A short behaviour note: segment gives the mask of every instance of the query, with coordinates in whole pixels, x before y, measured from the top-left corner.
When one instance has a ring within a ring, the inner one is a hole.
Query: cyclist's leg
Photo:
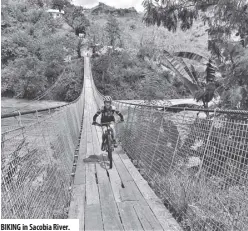
[[[102,126],[102,133],[103,131],[102,136],[102,144],[101,148],[103,151],[104,147],[103,146],[104,140],[106,137],[105,136],[107,129],[107,127],[106,126]]]
[[[113,142],[115,147],[117,147],[116,138],[116,133],[115,129],[114,122],[110,124],[111,130],[112,128]]]
[[[102,133],[103,131],[102,135],[104,138],[105,133],[106,135],[107,127],[106,126],[102,126]]]
[[[112,136],[114,140],[116,136],[115,128],[114,123],[114,122],[111,122],[110,127],[112,130]]]

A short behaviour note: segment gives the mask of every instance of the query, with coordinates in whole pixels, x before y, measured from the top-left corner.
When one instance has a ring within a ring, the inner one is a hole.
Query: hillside
[[[153,26],[147,27],[142,21],[143,14],[139,13],[134,9],[116,9],[113,7],[108,6],[100,2],[99,5],[91,9],[86,10],[85,13],[91,23],[90,30],[91,33],[95,33],[97,42],[101,44],[105,42],[103,38],[104,34],[104,28],[106,25],[109,16],[109,12],[115,12],[114,14],[119,24],[121,32],[121,37],[123,41],[123,45],[126,49],[130,50],[139,48],[141,43],[145,45],[153,46],[160,50],[165,49],[171,52],[184,51],[193,51],[197,53],[208,56],[207,45],[208,36],[206,32],[207,27],[200,21],[191,29],[185,32],[180,30],[179,29],[176,33],[170,32],[166,29],[162,27]],[[124,12],[121,15],[117,14],[118,11]],[[129,13],[125,13],[126,10]]]
[[[142,15],[133,8],[123,9],[116,9],[100,2],[99,5],[91,9],[77,8],[71,5],[64,7],[65,15],[72,25],[86,31],[86,38],[90,44],[99,44],[101,48],[109,45],[109,35],[105,28],[109,21],[111,15],[115,24],[109,26],[111,31],[116,23],[118,29],[118,38],[115,46],[121,48],[122,52],[112,53],[111,59],[106,55],[92,61],[93,71],[96,79],[97,85],[102,92],[112,94],[114,98],[123,99],[156,99],[181,98],[188,97],[190,93],[179,80],[166,71],[162,71],[147,61],[146,56],[150,57],[157,55],[164,50],[171,52],[184,51],[189,51],[208,56],[206,27],[200,22],[187,32],[179,30],[174,34],[163,28],[154,26],[148,27],[142,22]],[[68,25],[63,18],[54,20],[46,12],[46,8],[33,5],[27,8],[27,3],[16,2],[10,4],[3,9],[2,18],[2,95],[30,99],[36,98],[56,83],[57,87],[48,95],[48,99],[69,101],[75,99],[80,92],[82,81],[77,73],[82,73],[81,67],[76,64],[71,64],[74,69],[68,66],[66,75],[61,76],[64,68],[64,58],[68,55],[78,53],[79,46],[85,46],[74,33],[73,28]],[[107,81],[108,89],[104,89]],[[17,69],[23,70],[18,73]],[[89,26],[85,24],[89,21]]]
[[[134,7],[122,9],[121,8],[117,9],[113,7],[107,5],[103,3],[99,2],[100,3],[96,6],[90,9],[89,8],[89,12],[93,15],[108,14],[110,14],[121,17],[124,16],[124,17],[129,16],[134,16],[138,14]]]
[[[77,54],[79,39],[75,34],[74,30],[67,22],[64,17],[60,17],[56,18],[46,11],[52,6],[43,4],[50,1],[32,1],[32,4],[28,1],[11,0],[2,2],[2,13],[1,30],[2,34],[1,45],[1,50],[2,54],[1,58],[2,64],[1,68],[2,74],[2,83],[1,92],[2,96],[19,98],[32,99],[43,97],[46,99],[55,100],[70,101],[76,99],[80,94],[82,86],[82,65],[78,66],[77,60],[70,63],[65,63],[66,57]]]
[[[109,12],[114,12],[114,8],[99,4],[98,6],[91,9],[86,10],[85,13],[90,22],[88,34],[88,38],[91,44],[97,44],[99,53],[102,53],[102,56],[93,60],[93,74],[98,88],[104,94],[110,94],[116,99],[160,99],[181,98],[190,97],[190,92],[178,78],[173,76],[165,70],[161,70],[144,57],[156,57],[165,50],[171,53],[182,51],[188,51],[200,54],[208,57],[209,53],[207,49],[207,42],[208,36],[206,32],[206,27],[203,23],[199,22],[190,30],[186,32],[179,30],[175,33],[169,31],[162,27],[153,26],[147,27],[142,21],[143,14],[138,13],[130,15],[129,13],[120,16],[119,14]],[[106,28],[107,24],[112,25],[116,24],[118,28],[112,30],[114,34],[117,29],[116,47],[120,47],[120,52],[112,52],[110,58],[105,48],[110,45],[109,35]],[[195,66],[197,70],[204,71],[203,66]],[[93,13],[97,10],[98,14]]]

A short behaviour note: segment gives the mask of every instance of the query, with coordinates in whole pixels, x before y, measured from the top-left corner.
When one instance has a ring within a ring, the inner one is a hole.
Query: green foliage
[[[182,29],[190,29],[196,21],[199,18],[209,25],[207,31],[209,36],[208,47],[211,52],[212,56],[207,65],[205,78],[207,83],[216,81],[215,70],[213,63],[218,63],[219,70],[223,79],[217,80],[222,83],[222,86],[216,90],[221,94],[222,102],[220,106],[224,107],[233,108],[235,103],[238,102],[238,108],[247,109],[247,90],[248,86],[243,73],[247,73],[247,65],[245,66],[243,62],[247,61],[247,46],[248,30],[247,23],[248,17],[247,10],[248,6],[247,1],[243,0],[238,2],[234,0],[222,1],[215,0],[210,2],[206,0],[196,1],[194,0],[185,2],[183,1],[156,1],[156,2],[145,0],[144,5],[146,11],[143,20],[148,25],[161,25],[169,30],[176,31],[179,24]],[[214,95],[212,83],[206,85],[205,90],[197,90],[196,99],[207,102],[212,99]],[[235,43],[229,40],[234,32],[240,39],[240,43]],[[195,56],[199,61],[201,60],[201,56]],[[184,54],[179,54],[179,56],[185,58]],[[240,60],[242,56],[243,61]]]
[[[45,89],[46,82],[42,75],[44,63],[38,59],[34,56],[29,55],[28,57],[16,59],[7,66],[9,67],[2,70],[2,82],[6,84],[8,90],[15,92],[15,95],[21,98],[25,98],[30,99],[34,98],[37,94],[41,94]]]
[[[55,100],[59,100],[66,101],[70,102],[77,99],[79,96],[81,92],[83,86],[83,82],[84,64],[83,60],[78,59],[70,64],[65,68],[65,72],[60,75],[62,76],[59,76],[57,82],[58,80],[57,86],[50,94],[53,99]]]
[[[126,52],[119,53],[115,52],[111,52],[93,60],[92,71],[96,86],[102,94],[110,94],[115,99],[142,99],[149,100],[156,99],[175,98],[187,96],[188,92],[184,89],[182,85],[178,84],[177,80],[167,72],[159,72],[153,69],[142,59],[138,57],[139,52],[135,57]]]
[[[152,58],[153,52],[154,54],[153,50],[154,51],[152,47],[153,46],[142,46],[139,50],[137,55],[140,59],[145,60],[145,57]]]
[[[52,8],[54,9],[58,9],[60,11],[64,8],[64,4],[65,5],[67,1],[65,0],[53,0],[52,3]]]
[[[13,43],[10,42],[12,41],[4,40],[3,40],[1,44],[1,62],[4,67],[8,62],[9,61],[14,60],[17,55],[16,50],[18,46],[17,45],[13,47]]]
[[[81,33],[85,34],[87,29],[88,28],[90,24],[89,21],[82,12],[83,8],[81,7],[80,7],[72,6],[72,5],[65,8],[65,19],[68,24],[75,30],[75,33],[78,37],[79,33]]]
[[[191,28],[196,19],[200,17],[206,22],[207,22],[210,28],[208,32],[210,36],[214,35],[217,40],[223,36],[230,36],[231,30],[236,29],[239,31],[240,36],[247,34],[248,30],[246,26],[245,26],[248,15],[247,14],[247,0],[242,0],[238,2],[234,0],[222,1],[215,0],[211,1],[205,0],[195,1],[197,0],[191,0],[186,2],[182,0],[176,1],[177,2],[171,0],[167,1],[163,0],[154,2],[155,1],[145,0],[143,4],[145,8],[145,14],[143,20],[148,25],[152,25],[157,24],[158,26],[162,25],[170,30],[176,30],[179,25],[184,30],[186,30]]]
[[[59,76],[62,72],[63,69],[62,66],[58,63],[53,62],[49,64],[46,69],[44,73],[45,76],[47,77],[48,83],[54,83]]]
[[[66,66],[64,62],[65,55],[71,55],[76,51],[77,47],[76,43],[78,38],[72,33],[61,33],[61,22],[52,18],[45,10],[41,9],[35,4],[28,7],[25,3],[14,5],[10,4],[2,10],[5,20],[8,25],[2,29],[2,55],[1,59],[2,63],[2,83],[3,87],[1,91],[3,95],[9,92],[15,97],[33,99],[40,95],[51,87],[59,78],[63,70]],[[72,99],[76,96],[78,96],[78,92],[73,92],[68,88],[67,90],[71,92],[67,98],[62,95],[61,99],[66,100]],[[70,84],[72,80],[68,78],[64,81]],[[59,98],[55,94],[54,97],[59,100]],[[80,79],[80,74],[76,76]]]
[[[119,24],[116,18],[110,15],[107,22],[105,29],[106,33],[107,31],[107,36],[109,41],[109,45],[114,47],[114,46],[118,45],[117,44],[118,39],[120,42],[121,35],[120,31]]]

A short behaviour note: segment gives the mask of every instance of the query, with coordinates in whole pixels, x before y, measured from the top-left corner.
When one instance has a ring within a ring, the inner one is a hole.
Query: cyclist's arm
[[[93,122],[96,122],[97,117],[102,113],[102,110],[100,108],[93,117]]]
[[[119,116],[122,122],[124,120],[124,118],[120,111],[117,110],[115,111],[118,116]]]

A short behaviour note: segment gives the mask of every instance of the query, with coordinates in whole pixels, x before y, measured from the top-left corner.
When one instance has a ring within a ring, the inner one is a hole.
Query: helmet
[[[106,102],[112,102],[112,100],[111,96],[104,96],[103,101]]]

